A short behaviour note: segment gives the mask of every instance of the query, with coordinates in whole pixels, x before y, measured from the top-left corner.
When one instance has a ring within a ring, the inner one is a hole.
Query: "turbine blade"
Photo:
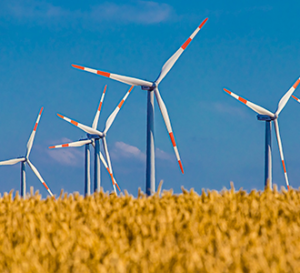
[[[0,165],[12,165],[16,164],[20,162],[23,162],[27,159],[23,158],[15,158],[17,159],[13,159],[2,161],[0,161]]]
[[[108,172],[110,175],[110,171],[108,166],[102,153],[100,151],[100,158],[105,168]],[[116,180],[113,176],[114,181],[116,184],[117,185],[118,185]],[[118,188],[120,191],[119,185]]]
[[[111,73],[101,71],[93,69],[86,67],[81,66],[72,64],[73,67],[79,69],[89,72],[106,77],[113,79],[117,81],[131,85],[140,86],[144,86],[151,87],[154,85],[151,82],[135,78]]]
[[[115,184],[118,188],[120,192],[120,189],[118,185],[114,179],[113,174],[110,158],[108,151],[106,140],[105,136],[104,138],[103,136],[102,140],[105,153],[108,165],[109,175],[110,173],[111,178],[115,193],[117,194],[115,187]]]
[[[92,127],[93,129],[97,129],[98,122],[100,114],[101,109],[103,102],[106,91],[107,85],[105,85],[104,90],[102,94],[98,108],[93,122]]]
[[[27,162],[30,167],[40,181],[46,189],[50,195],[50,196],[54,196],[53,195],[50,189],[47,185],[38,171],[34,165],[27,159]]]
[[[39,124],[40,119],[43,109],[43,107],[42,107],[37,118],[34,128],[27,143],[27,147],[26,156],[27,159],[31,151],[32,147],[36,132],[38,124]]]
[[[49,149],[57,148],[72,147],[80,147],[86,144],[88,144],[92,143],[92,140],[86,139],[88,140],[82,140],[74,142],[72,142],[64,144],[52,146],[49,147]]]
[[[270,117],[274,117],[275,115],[273,113],[266,109],[249,101],[248,101],[241,97],[228,90],[224,88],[225,93],[226,92],[233,97],[243,103],[257,113],[261,115],[266,115]]]
[[[157,101],[162,115],[168,132],[173,146],[174,151],[182,173],[184,173],[184,172],[180,157],[177,147],[172,129],[171,124],[167,110],[166,106],[161,97],[158,89],[156,87],[154,90]]]
[[[281,99],[279,102],[277,110],[275,114],[277,117],[279,114],[285,106],[288,101],[295,90],[299,84],[300,82],[300,78],[298,78],[296,82],[294,84]]]
[[[106,134],[106,133],[109,129],[117,115],[123,104],[129,95],[132,90],[134,86],[131,86],[130,88],[123,98],[119,104],[112,113],[109,117],[106,122],[105,131],[104,129],[104,134]]]
[[[90,127],[77,122],[66,117],[59,114],[57,114],[59,117],[76,126],[84,131],[89,134],[93,134],[101,136],[104,136],[102,135],[104,134],[99,131]]]
[[[293,95],[292,96],[293,98],[300,103],[300,99]]]
[[[170,70],[181,55],[189,44],[200,30],[204,25],[207,22],[208,18],[206,18],[197,28],[192,34],[178,50],[173,54],[163,66],[158,78],[156,81],[157,86],[158,85]]]
[[[278,145],[279,150],[282,164],[284,173],[284,175],[287,187],[289,190],[289,184],[286,168],[285,164],[283,151],[280,135],[279,131],[279,127],[277,119],[275,119],[274,122],[276,134]]]

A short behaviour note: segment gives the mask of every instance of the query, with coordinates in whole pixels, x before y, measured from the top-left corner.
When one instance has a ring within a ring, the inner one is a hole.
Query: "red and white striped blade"
[[[282,165],[283,167],[284,175],[287,187],[289,190],[289,183],[286,169],[286,165],[285,164],[283,151],[280,135],[279,131],[279,127],[277,119],[275,119],[274,122],[276,135],[279,149]]]
[[[131,86],[130,88],[121,101],[109,117],[106,122],[104,133],[105,135],[106,133],[109,129],[117,115],[122,106],[132,90],[134,86]]]
[[[266,115],[270,117],[274,117],[275,115],[271,112],[268,110],[245,99],[224,88],[225,93],[226,92],[233,97],[243,103],[257,113],[261,115]]]
[[[100,113],[102,106],[106,91],[107,87],[107,85],[105,85],[104,90],[102,94],[98,108],[93,122],[92,127],[93,129],[97,129],[98,122],[100,114]]]
[[[102,153],[99,151],[100,153],[100,158],[105,168],[109,174],[110,176],[110,171],[108,166]],[[93,140],[91,144],[93,145],[94,149],[95,148],[95,144]],[[114,180],[117,185],[117,182],[115,178],[113,177]]]
[[[171,124],[167,110],[166,106],[161,97],[158,89],[156,87],[154,90],[156,98],[157,101],[161,112],[166,126],[168,132],[173,146],[174,151],[182,173],[184,173],[183,167],[181,161],[177,146],[175,140],[171,125]]]
[[[51,149],[57,148],[72,147],[80,147],[86,144],[88,144],[92,143],[92,140],[88,139],[86,140],[82,140],[74,142],[58,145],[48,147]]]
[[[42,177],[34,165],[27,159],[27,162],[29,166],[35,174],[46,189],[50,195],[50,196],[54,196],[53,195],[50,189],[47,185]]]
[[[300,82],[300,78],[298,78],[296,82],[294,84],[281,99],[278,105],[277,111],[276,111],[275,115],[278,116],[279,114],[285,106],[288,101],[295,90],[299,84]]]
[[[293,98],[300,103],[300,99],[293,95],[292,96]]]
[[[90,68],[72,64],[73,67],[79,69],[89,72],[106,77],[113,79],[117,81],[125,83],[131,85],[140,86],[144,86],[151,87],[154,85],[151,82],[135,78],[111,73],[105,72]]]
[[[106,157],[108,165],[108,169],[107,169],[109,172],[112,182],[112,184],[114,188],[115,193],[117,194],[115,187],[116,184],[119,190],[120,190],[119,186],[116,183],[114,179],[111,163],[110,158],[108,151],[106,140],[106,139],[104,136],[102,139],[104,150]]]
[[[17,163],[26,161],[26,159],[24,158],[15,158],[17,159],[13,159],[2,161],[0,161],[0,165],[12,165],[17,164]]]
[[[30,154],[32,147],[36,132],[37,128],[38,125],[40,120],[43,109],[43,107],[42,107],[37,118],[34,128],[27,143],[26,159],[27,157],[28,159],[29,154]]]
[[[158,85],[170,70],[189,44],[197,34],[207,21],[208,19],[207,17],[197,28],[192,34],[184,43],[168,60],[164,65],[157,80],[155,81],[157,85]]]
[[[76,126],[84,131],[89,134],[93,134],[101,136],[103,136],[103,133],[95,129],[93,129],[93,128],[82,124],[70,119],[70,118],[63,116],[59,114],[57,114],[59,117]]]
[[[100,158],[105,168],[108,172],[110,175],[110,171],[108,166],[102,153],[100,151]],[[117,182],[115,178],[113,176],[114,181],[116,184],[117,185],[118,185]],[[120,191],[119,187],[119,185],[118,188]]]

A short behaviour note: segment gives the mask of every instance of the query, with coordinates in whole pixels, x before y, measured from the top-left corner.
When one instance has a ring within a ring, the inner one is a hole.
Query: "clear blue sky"
[[[192,187],[199,192],[204,188],[221,190],[233,181],[237,188],[242,187],[248,190],[263,188],[264,166],[264,123],[257,121],[255,113],[222,91],[224,87],[274,112],[280,99],[300,75],[299,1],[166,1],[162,2],[140,1],[64,1],[12,0],[0,2],[0,109],[1,131],[0,160],[4,160],[24,155],[28,139],[41,105],[44,109],[30,158],[54,193],[59,194],[61,188],[68,192],[78,191],[83,194],[84,162],[84,148],[49,150],[48,146],[82,138],[86,135],[75,127],[58,118],[55,113],[60,113],[91,126],[104,85],[108,87],[98,128],[102,130],[107,118],[130,87],[121,83],[72,68],[72,63],[149,80],[155,80],[163,64],[181,45],[207,16],[208,21],[160,85],[161,94],[167,106],[185,171],[183,176],[180,171],[161,115],[156,104],[155,131],[157,154],[156,181],[164,180],[163,188],[179,192],[181,185],[188,189]],[[107,140],[115,176],[121,187],[135,195],[139,186],[144,190],[145,184],[146,114],[146,91],[135,87],[108,133]],[[299,188],[300,145],[299,138],[300,104],[291,99],[279,117],[280,130],[290,183],[292,187]],[[0,192],[20,189],[20,165],[0,167]],[[273,131],[273,181],[280,186],[285,186],[284,178],[275,136]],[[39,189],[44,197],[47,193],[27,166],[27,185]],[[108,173],[102,168],[102,180],[105,191],[112,189]],[[300,96],[300,88],[293,94]]]

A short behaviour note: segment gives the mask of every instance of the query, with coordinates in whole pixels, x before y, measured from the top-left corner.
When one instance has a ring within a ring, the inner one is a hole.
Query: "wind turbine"
[[[51,191],[36,168],[31,162],[29,159],[29,157],[33,144],[37,128],[43,109],[43,107],[42,107],[37,118],[34,128],[27,143],[27,147],[25,157],[21,157],[0,162],[0,165],[13,165],[17,163],[21,162],[21,197],[25,197],[26,195],[26,179],[25,164],[27,163],[32,170],[51,196],[53,196],[52,192]]]
[[[88,145],[93,144],[95,149],[95,153],[94,186],[95,191],[100,191],[100,158],[111,177],[112,182],[115,193],[116,193],[116,186],[120,189],[116,181],[113,176],[113,173],[110,158],[107,147],[106,138],[107,132],[112,124],[123,104],[132,90],[134,86],[130,88],[116,108],[109,117],[106,122],[105,128],[103,132],[98,131],[97,128],[99,118],[102,105],[106,90],[106,86],[105,86],[95,117],[93,122],[92,127],[87,126],[70,119],[59,114],[57,114],[59,117],[67,121],[76,126],[82,130],[87,133],[87,139],[83,139],[78,141],[60,145],[52,146],[48,148],[76,147],[86,145],[85,182],[85,194],[89,194],[89,153],[86,152],[89,151]],[[100,150],[100,139],[102,139],[103,146],[108,164],[106,162]]]
[[[243,103],[257,113],[257,119],[266,122],[265,141],[265,186],[269,185],[272,189],[272,159],[271,138],[271,121],[273,121],[275,129],[278,145],[286,183],[288,190],[289,188],[289,183],[285,164],[283,152],[282,144],[279,131],[278,118],[280,113],[285,106],[294,91],[297,87],[300,82],[300,77],[281,99],[278,104],[277,111],[273,113],[266,109],[249,101],[248,101],[243,98],[224,88],[224,91],[236,99]]]
[[[204,25],[208,19],[207,17],[184,43],[167,61],[162,68],[160,73],[155,81],[152,82],[139,79],[101,71],[94,69],[77,65],[72,65],[73,67],[102,76],[107,77],[126,84],[138,86],[141,86],[142,90],[148,90],[147,105],[147,148],[146,171],[146,193],[149,195],[155,191],[155,155],[154,132],[154,93],[162,115],[173,146],[174,151],[182,173],[184,172],[180,157],[175,140],[170,120],[167,109],[158,89],[159,84],[167,74],[173,66],[177,60],[187,47],[199,31]]]
[[[80,147],[85,145],[85,187],[84,191],[86,196],[90,194],[90,149],[89,145],[92,144],[94,147],[94,192],[99,192],[101,184],[100,173],[100,160],[101,160],[106,170],[110,173],[108,166],[100,150],[100,146],[99,137],[93,137],[87,133],[87,139],[82,139],[78,141],[59,145],[52,146],[48,147],[51,149],[55,148],[74,147]],[[108,85],[105,85],[100,101],[99,105],[96,112],[92,125],[92,128],[95,129],[97,128],[99,117],[106,91]]]

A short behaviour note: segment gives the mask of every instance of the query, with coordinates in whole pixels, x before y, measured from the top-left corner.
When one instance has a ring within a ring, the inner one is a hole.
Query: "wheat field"
[[[101,192],[85,198],[77,193],[71,194],[62,193],[56,200],[50,198],[42,199],[38,192],[29,194],[26,199],[21,199],[18,193],[5,193],[0,199],[0,272],[296,272],[300,270],[300,190],[278,191],[276,187],[272,190],[246,192],[242,190],[235,191],[233,187],[229,190],[217,191],[204,191],[200,194],[182,189],[182,194],[174,194],[170,191],[158,192],[151,197],[146,197],[141,191],[136,199],[127,193],[119,197]]]

